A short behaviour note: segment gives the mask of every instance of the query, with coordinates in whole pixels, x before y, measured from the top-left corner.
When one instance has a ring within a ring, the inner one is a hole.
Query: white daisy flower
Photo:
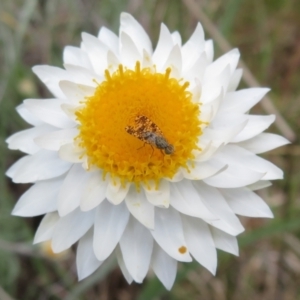
[[[158,43],[155,49],[143,28],[131,15],[122,12],[119,36],[104,27],[99,30],[98,38],[83,32],[80,48],[68,46],[63,51],[64,69],[44,65],[34,67],[33,71],[54,95],[52,99],[27,99],[16,110],[33,127],[17,133],[7,139],[9,148],[21,150],[27,154],[10,167],[6,174],[16,183],[31,183],[35,184],[20,198],[13,211],[14,215],[27,217],[45,214],[34,238],[34,244],[51,240],[53,252],[57,253],[65,250],[78,241],[77,264],[79,280],[89,276],[111,255],[115,255],[127,281],[142,283],[150,267],[168,290],[172,287],[176,275],[177,261],[191,262],[193,258],[215,275],[217,264],[216,248],[238,255],[237,237],[244,229],[236,214],[251,217],[273,217],[271,210],[254,191],[270,185],[270,180],[283,178],[283,174],[279,167],[256,155],[288,143],[286,139],[274,134],[262,133],[274,122],[275,116],[248,115],[248,111],[268,92],[269,88],[252,88],[236,91],[243,72],[237,68],[239,51],[234,49],[213,62],[213,44],[211,40],[205,41],[202,25],[198,24],[190,39],[182,46],[179,32],[171,33],[162,23]]]

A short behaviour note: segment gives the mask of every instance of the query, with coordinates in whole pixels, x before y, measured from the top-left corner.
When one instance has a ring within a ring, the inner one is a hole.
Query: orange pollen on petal
[[[88,159],[88,164],[102,169],[105,174],[109,173],[112,178],[119,177],[122,183],[133,182],[138,186],[142,183],[155,182],[157,187],[161,178],[172,178],[181,166],[187,169],[187,162],[193,159],[193,150],[197,149],[198,140],[202,133],[201,126],[203,122],[199,119],[200,111],[200,104],[192,102],[192,94],[188,90],[189,83],[171,77],[171,68],[162,73],[158,73],[152,68],[142,68],[138,61],[134,69],[128,69],[122,65],[114,72],[105,71],[105,80],[97,86],[94,95],[87,97],[82,101],[82,105],[76,112],[76,117],[79,122],[79,134],[76,138],[76,143],[83,148]],[[152,139],[160,136],[159,143]],[[154,132],[154,137],[150,138]]]
[[[187,252],[187,248],[184,246],[182,246],[178,249],[179,253],[183,254]]]

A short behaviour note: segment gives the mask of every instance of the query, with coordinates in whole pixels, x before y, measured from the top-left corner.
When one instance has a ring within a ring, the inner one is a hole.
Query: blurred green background
[[[196,263],[180,264],[176,281],[172,291],[168,292],[151,273],[142,284],[127,285],[114,261],[109,261],[96,273],[82,282],[77,283],[74,249],[60,256],[52,256],[47,247],[32,246],[33,236],[41,218],[27,218],[12,217],[10,213],[19,196],[27,189],[29,185],[14,185],[4,174],[6,169],[23,154],[16,151],[8,151],[5,141],[6,137],[29,126],[17,115],[14,109],[23,99],[49,97],[48,92],[31,71],[31,67],[38,64],[62,65],[62,51],[65,45],[79,46],[82,30],[97,35],[99,27],[105,26],[118,33],[119,15],[122,10],[134,15],[144,26],[155,44],[158,38],[160,23],[164,22],[172,31],[178,30],[182,35],[184,42],[190,36],[203,13],[212,22],[213,28],[204,28],[211,34],[222,35],[231,45],[240,49],[242,58],[261,85],[273,88],[270,95],[275,106],[297,136],[300,125],[300,0],[182,0],[121,0],[0,0],[0,152],[0,300],[20,299],[24,300],[89,299],[111,300],[148,299],[202,299],[209,300],[238,299],[288,300],[300,299],[300,241],[299,162],[300,148],[296,137],[292,145],[275,150],[264,156],[285,170],[285,180],[274,183],[272,187],[260,192],[276,216],[273,220],[241,218],[247,230],[239,236],[240,256],[236,257],[222,252],[218,253],[218,269],[215,277]],[[218,40],[215,44],[215,58],[223,53]],[[258,104],[253,110],[256,114],[269,114]],[[268,132],[280,132],[282,128],[273,126]],[[241,83],[240,87],[246,87],[247,83]],[[191,3],[197,6],[191,10]],[[206,37],[212,38],[207,32]]]

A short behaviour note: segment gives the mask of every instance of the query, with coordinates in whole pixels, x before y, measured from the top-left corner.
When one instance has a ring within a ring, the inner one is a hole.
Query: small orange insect
[[[168,143],[162,132],[156,124],[147,117],[142,115],[137,115],[134,121],[136,125],[130,126],[125,127],[126,132],[139,139],[145,143],[141,148],[145,146],[146,143],[152,147],[152,152],[151,157],[154,150],[153,146],[155,146],[157,149],[164,150],[165,154],[170,155],[174,152],[174,146]]]

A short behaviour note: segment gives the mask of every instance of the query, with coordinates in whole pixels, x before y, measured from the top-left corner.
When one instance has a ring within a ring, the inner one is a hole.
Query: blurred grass
[[[32,73],[31,67],[37,64],[46,64],[62,66],[62,50],[65,45],[79,45],[82,30],[96,35],[100,26],[106,26],[118,33],[120,11],[131,12],[144,26],[155,44],[159,33],[160,23],[164,22],[172,31],[178,30],[186,41],[193,31],[198,20],[191,15],[181,0],[127,0],[123,1],[111,0],[94,1],[90,0],[23,0],[7,1],[0,1],[0,62],[1,66],[0,81],[0,260],[0,287],[14,299],[70,299],[142,299],[179,299],[235,299],[291,300],[300,299],[300,246],[299,159],[299,140],[290,146],[265,156],[285,170],[285,181],[277,182],[262,194],[275,213],[275,220],[241,219],[248,230],[239,237],[240,253],[239,258],[219,251],[219,264],[216,278],[198,264],[180,264],[175,287],[168,293],[154,276],[150,275],[144,284],[128,286],[113,261],[81,283],[77,283],[74,252],[68,252],[64,258],[53,260],[41,255],[39,248],[31,245],[34,233],[41,218],[27,219],[9,216],[16,201],[28,186],[12,184],[3,174],[8,167],[23,154],[7,150],[4,138],[27,127],[14,111],[24,98],[42,98],[50,95]],[[300,31],[300,0],[283,1],[279,0],[254,1],[250,0],[204,0],[199,2],[206,13],[230,43],[241,50],[242,57],[261,84],[272,88],[271,96],[278,109],[297,134],[300,126]],[[252,112],[264,113],[259,105]],[[220,49],[216,48],[216,57],[222,54]],[[5,299],[0,290],[0,299]]]

